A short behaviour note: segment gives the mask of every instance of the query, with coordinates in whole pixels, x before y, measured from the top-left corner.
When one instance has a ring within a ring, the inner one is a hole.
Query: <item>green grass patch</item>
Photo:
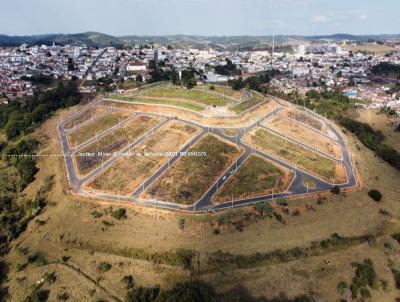
[[[274,135],[267,131],[259,128],[252,137],[252,141],[256,146],[269,153],[271,153],[289,162],[293,162],[302,167],[317,174],[327,181],[333,181],[336,175],[335,170],[335,163],[329,159],[325,158],[289,141],[275,135]]]
[[[113,97],[114,99],[132,102],[133,103],[142,103],[146,104],[165,105],[169,105],[179,107],[197,112],[202,112],[205,108],[200,105],[195,104],[183,101],[174,100],[152,99],[139,98],[121,97]]]
[[[239,169],[224,185],[216,197],[217,198],[228,198],[237,196],[242,197],[269,192],[272,189],[276,187],[277,191],[284,189],[282,178],[285,174],[283,171],[268,161],[258,156],[251,155]]]
[[[225,106],[230,102],[226,98],[210,93],[206,90],[194,89],[183,89],[177,86],[173,86],[169,87],[159,87],[146,90],[143,91],[143,96],[153,97],[160,98],[168,98],[188,100],[196,102],[210,106]]]
[[[121,121],[121,122],[130,115],[126,112],[115,112],[111,113],[108,113],[101,117],[74,131],[68,135],[69,140],[70,144],[74,147],[79,145],[83,143],[96,135],[116,125]]]
[[[189,156],[183,157],[175,164],[157,181],[149,188],[148,193],[154,198],[165,201],[182,204],[192,204],[198,200],[217,179],[228,167],[240,153],[240,150],[236,147],[218,139],[215,136],[207,135],[195,146],[188,151],[191,152],[197,152],[205,155],[203,156]]]
[[[252,91],[253,95],[254,96],[250,99],[242,103],[236,105],[232,107],[232,109],[235,113],[239,114],[243,112],[264,101],[265,100],[264,96],[257,92]]]

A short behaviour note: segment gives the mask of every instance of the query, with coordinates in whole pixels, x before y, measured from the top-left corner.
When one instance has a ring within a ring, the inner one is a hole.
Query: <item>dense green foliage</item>
[[[245,88],[261,92],[267,92],[267,88],[265,85],[269,83],[273,77],[274,77],[280,73],[278,70],[268,70],[260,72],[252,76],[247,78],[244,80],[241,78],[233,80],[228,81],[228,85],[232,87],[233,89],[238,90]]]
[[[245,255],[227,253],[219,251],[211,253],[208,259],[208,266],[214,270],[227,269],[231,268],[235,269],[248,268],[254,267],[266,262],[286,262],[315,254],[318,255],[322,250],[358,244],[371,241],[374,238],[370,236],[350,237],[343,237],[333,233],[328,239],[313,243],[310,247],[301,248],[297,247],[287,250],[279,250],[281,249],[266,253],[257,253]]]
[[[79,103],[81,97],[78,90],[77,83],[73,82],[69,82],[66,84],[59,82],[56,88],[42,93],[37,93],[34,96],[23,101],[19,100],[13,100],[8,104],[0,107],[0,128],[4,128],[8,140],[17,138],[20,135],[30,133],[41,123],[47,119],[51,114],[51,113],[60,108],[64,108]]]
[[[383,143],[384,135],[380,131],[376,131],[371,127],[367,124],[345,117],[340,120],[341,124],[347,129],[356,135],[363,144],[368,148],[376,153],[380,157],[394,167],[400,170],[400,154],[397,150],[390,146]]]
[[[386,76],[390,76],[399,77],[400,79],[400,65],[398,64],[394,64],[387,62],[380,62],[380,63],[372,67],[372,73],[376,75]]]
[[[304,295],[299,296],[293,299],[289,299],[283,293],[278,297],[270,299],[263,297],[254,297],[245,289],[241,287],[237,287],[222,293],[216,293],[216,290],[210,285],[201,281],[190,281],[176,284],[172,289],[160,291],[159,287],[137,288],[129,291],[126,296],[125,302],[196,302],[312,302],[316,300]]]
[[[232,62],[230,59],[226,59],[226,64],[224,65],[219,65],[215,66],[215,71],[217,74],[224,75],[228,76],[239,75],[241,74],[241,70],[237,68],[238,67],[234,64]]]
[[[353,299],[360,297],[364,300],[371,297],[368,287],[372,288],[376,285],[377,281],[377,275],[374,269],[373,263],[370,259],[366,259],[361,263],[353,263],[352,266],[356,268],[355,275],[350,286],[350,289]]]
[[[124,208],[119,208],[121,209],[117,209],[117,210],[112,212],[112,215],[115,219],[120,220],[125,219],[127,218],[126,211]]]
[[[181,71],[181,78],[179,77],[179,73],[174,69],[171,74],[171,80],[174,85],[181,85],[189,89],[190,89],[196,86],[197,84],[196,77],[195,79],[196,71],[193,69],[188,69]]]

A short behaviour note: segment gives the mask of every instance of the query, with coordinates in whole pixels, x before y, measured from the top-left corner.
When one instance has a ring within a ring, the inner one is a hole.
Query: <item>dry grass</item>
[[[99,118],[68,134],[67,138],[69,143],[71,147],[75,147],[85,142],[96,135],[116,125],[121,121],[121,122],[125,119],[129,117],[131,113],[125,111],[116,112],[108,113],[103,116]]]
[[[288,187],[293,178],[293,174],[274,164],[258,156],[251,155],[238,170],[224,185],[214,197],[214,202],[226,202],[232,200],[248,198],[263,195],[271,194],[273,189],[275,193],[284,192]]]
[[[278,116],[277,116],[272,119],[267,120],[263,125],[287,136],[291,138],[318,149],[318,150],[338,159],[342,159],[342,156],[339,144],[332,140],[322,135],[307,128]]]
[[[133,274],[137,286],[156,284],[171,286],[176,282],[189,279],[189,273],[175,267],[165,266],[85,249],[86,244],[100,247],[141,248],[154,252],[164,252],[178,248],[197,249],[200,253],[201,267],[206,264],[207,255],[218,250],[238,254],[246,254],[308,246],[313,242],[325,239],[335,232],[343,236],[357,236],[365,234],[376,234],[380,236],[375,246],[362,245],[296,261],[212,274],[200,277],[222,290],[243,284],[254,295],[266,295],[270,298],[284,291],[289,297],[310,292],[324,301],[338,301],[340,296],[336,289],[338,282],[343,281],[350,282],[354,272],[351,262],[371,258],[379,277],[388,281],[388,291],[374,290],[372,301],[393,301],[399,295],[388,267],[389,260],[399,261],[399,245],[391,240],[389,234],[400,231],[400,188],[398,184],[400,173],[376,157],[351,136],[349,142],[364,186],[358,191],[337,196],[328,195],[322,205],[317,205],[316,198],[289,200],[289,209],[300,209],[301,215],[293,217],[282,213],[286,225],[271,219],[265,219],[249,226],[241,233],[231,226],[222,227],[220,235],[214,235],[209,222],[215,222],[222,213],[201,216],[151,209],[125,204],[128,218],[122,221],[112,220],[108,207],[119,208],[122,204],[90,200],[70,195],[63,161],[59,158],[44,157],[39,160],[40,170],[34,182],[25,190],[26,198],[32,198],[46,176],[55,174],[55,184],[48,198],[55,204],[49,207],[37,218],[46,222],[43,226],[31,221],[27,230],[13,244],[10,252],[5,258],[11,265],[7,285],[11,296],[10,301],[21,301],[27,295],[33,283],[40,279],[44,272],[55,270],[59,280],[51,286],[50,301],[64,287],[71,295],[70,301],[82,301],[104,299],[111,299],[97,287],[94,297],[90,297],[89,292],[93,287],[83,278],[60,267],[29,267],[16,273],[15,265],[26,260],[17,247],[27,247],[30,254],[40,251],[45,252],[50,262],[66,255],[71,257],[69,261],[94,279],[99,278],[101,285],[122,299],[125,293],[119,282],[124,275]],[[42,142],[41,152],[58,154],[60,150],[56,126],[59,115],[46,122],[34,135]],[[379,204],[372,201],[366,193],[372,188],[378,188],[383,194],[383,201]],[[100,261],[111,263],[113,268],[102,276],[96,268]],[[250,211],[250,206],[225,213],[240,216]],[[184,230],[178,230],[177,221],[182,216],[186,221]],[[102,220],[113,221],[114,227],[104,227]],[[92,211],[102,212],[103,217],[94,219]],[[384,208],[391,216],[379,215],[379,208]],[[383,247],[386,241],[392,242],[393,250]],[[17,282],[16,277],[26,277],[26,281]]]
[[[209,188],[232,163],[239,156],[240,151],[237,147],[219,139],[212,135],[207,135],[187,152],[195,152],[204,153],[204,156],[192,156],[182,157],[145,192],[144,198],[149,198],[187,205],[192,204],[199,200],[206,192]]]
[[[87,189],[97,191],[118,194],[128,194],[136,190],[140,184],[157,171],[170,157],[166,156],[137,156],[134,155],[122,157],[102,173],[97,176],[86,185]],[[186,124],[175,121],[167,123],[152,136],[135,148],[130,151],[133,154],[142,154],[145,152],[158,152],[162,153],[169,152],[177,152],[200,130]]]
[[[114,153],[120,151],[126,147],[136,139],[161,122],[161,118],[157,118],[144,115],[140,115],[129,122],[126,125],[111,132],[100,139],[79,150],[76,154],[89,154],[82,156],[74,157],[74,159],[79,175],[85,175],[96,168],[103,162],[114,156]]]
[[[257,129],[246,135],[245,140],[248,144],[255,146],[265,152],[276,156],[289,163],[294,163],[308,172],[329,182],[334,183],[344,183],[347,179],[343,169],[337,164],[331,160],[325,157],[323,157],[294,143],[290,142],[267,131],[262,129]]]
[[[106,110],[104,107],[94,106],[95,107],[91,107],[72,119],[64,125],[65,130],[66,129],[70,129],[81,124],[86,121],[96,117],[98,115],[102,113]]]

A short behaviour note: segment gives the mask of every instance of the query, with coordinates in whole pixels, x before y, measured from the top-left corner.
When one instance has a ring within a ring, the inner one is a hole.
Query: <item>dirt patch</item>
[[[104,107],[92,106],[65,124],[64,123],[64,128],[66,129],[70,129],[83,123],[91,119],[92,118],[94,118],[105,111],[106,110]]]
[[[247,198],[271,194],[272,192],[277,193],[284,192],[288,187],[294,176],[291,172],[284,169],[269,161],[258,156],[251,155],[238,170],[224,185],[216,194],[213,200],[218,203],[227,202],[233,200],[241,200]]]
[[[116,125],[120,122],[132,115],[132,113],[125,111],[120,111],[116,112],[110,112],[99,118],[70,133],[67,134],[68,141],[71,147],[76,147],[83,143],[92,138],[97,134],[99,134],[104,131]]]
[[[342,156],[339,144],[331,139],[327,137],[300,125],[279,116],[273,118],[265,121],[263,125],[287,136],[293,139],[316,148],[316,149],[338,159],[342,159]]]
[[[331,183],[345,183],[347,179],[336,173],[337,170],[335,162],[325,157],[323,157],[315,153],[289,141],[275,135],[263,129],[256,129],[246,135],[245,139],[246,143],[257,147],[267,153],[269,153],[289,163],[294,163],[306,171]]]
[[[154,199],[187,205],[192,204],[199,200],[208,189],[233,162],[240,155],[240,150],[236,145],[223,141],[212,135],[207,135],[188,151],[188,153],[203,153],[204,155],[182,157],[154,183],[148,189],[142,197],[146,199]]]
[[[166,124],[146,140],[138,146],[129,152],[135,155],[122,157],[103,172],[97,176],[84,187],[91,191],[125,195],[133,192],[149,177],[153,174],[171,157],[162,155],[166,152],[177,152],[193,137],[198,133],[199,129],[178,121],[173,121]],[[161,156],[156,156],[146,155],[146,152],[161,153]]]
[[[104,162],[114,156],[114,153],[120,151],[126,147],[136,139],[161,122],[161,118],[158,118],[145,115],[140,115],[129,122],[124,126],[115,130],[98,140],[87,146],[75,153],[74,159],[79,176],[84,176],[99,166],[104,160]]]

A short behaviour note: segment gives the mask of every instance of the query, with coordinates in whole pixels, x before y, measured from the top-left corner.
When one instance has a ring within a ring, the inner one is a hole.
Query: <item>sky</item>
[[[362,34],[400,34],[400,0],[394,0],[11,0],[0,0],[0,34],[23,35],[57,33],[77,33],[89,31],[95,31],[118,36],[125,35],[161,35],[182,34],[205,35],[262,35],[281,34],[304,35],[321,35],[339,33]]]

